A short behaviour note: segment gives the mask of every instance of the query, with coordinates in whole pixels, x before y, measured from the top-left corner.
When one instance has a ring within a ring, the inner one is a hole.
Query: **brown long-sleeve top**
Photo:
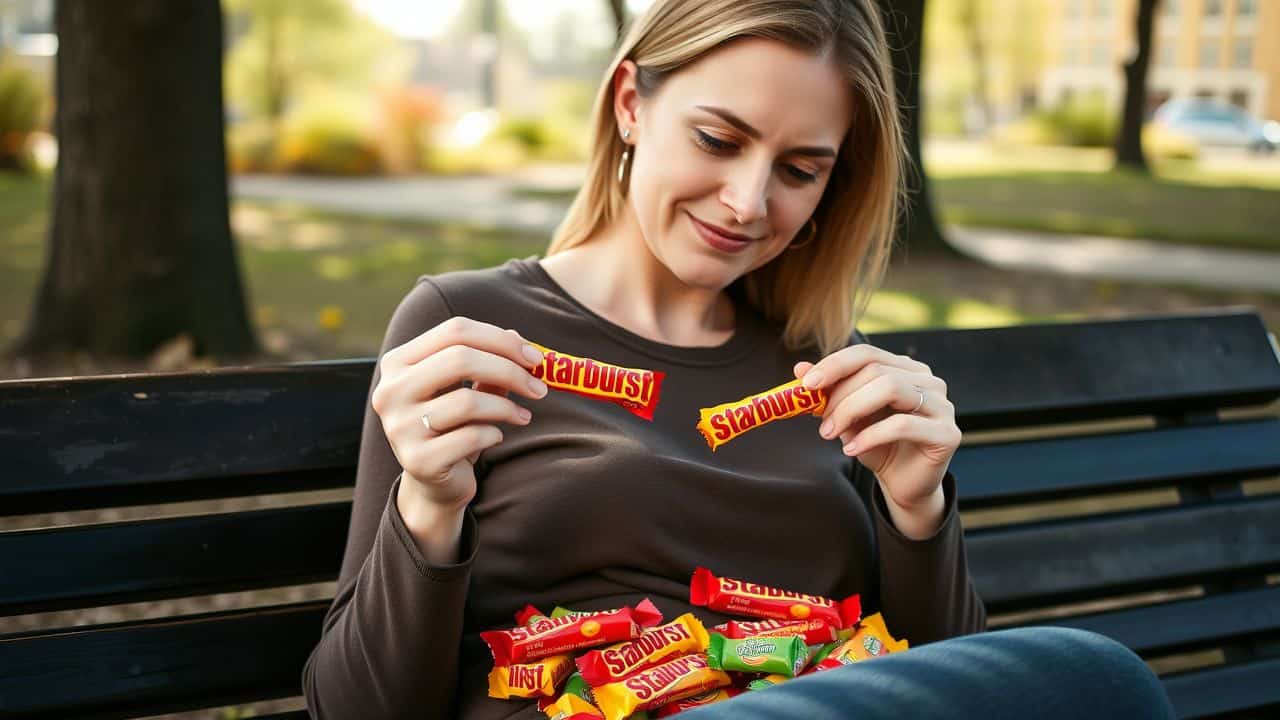
[[[764,425],[711,452],[695,426],[700,409],[744,397],[793,379],[794,362],[819,359],[817,353],[785,351],[778,328],[739,302],[733,338],[716,347],[679,347],[642,338],[590,311],[560,287],[533,257],[493,268],[422,277],[394,311],[381,351],[398,346],[455,314],[517,330],[523,337],[555,350],[623,366],[664,371],[666,376],[652,423],[612,404],[553,390],[541,400],[516,399],[534,412],[528,426],[504,426],[504,442],[482,454],[476,469],[479,492],[465,514],[459,563],[435,567],[424,560],[398,513],[395,500],[400,469],[375,413],[366,405],[351,524],[334,601],[324,621],[322,638],[304,668],[303,685],[309,711],[315,718],[454,718],[482,720],[543,718],[531,702],[489,699],[486,678],[493,661],[478,631],[514,626],[513,614],[529,602],[540,608],[606,609],[651,598],[669,620],[690,610],[688,587],[693,568],[836,599],[861,592],[866,614],[881,609],[891,632],[916,644],[984,629],[985,611],[968,575],[952,476],[945,477],[946,519],[934,537],[912,541],[894,529],[873,474],[842,453],[839,440],[822,440],[812,415]],[[726,618],[699,607],[694,613],[711,625]]]

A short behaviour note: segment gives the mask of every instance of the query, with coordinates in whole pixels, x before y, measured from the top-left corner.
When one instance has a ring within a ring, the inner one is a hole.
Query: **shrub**
[[[283,172],[298,173],[344,175],[367,175],[381,172],[382,166],[376,145],[370,140],[362,127],[347,114],[331,109],[302,110],[287,118],[280,136],[277,156],[277,169]]]
[[[277,140],[275,131],[267,121],[251,121],[232,126],[227,130],[227,140],[230,171],[234,173],[254,173],[275,172],[277,168]]]
[[[35,165],[30,150],[30,137],[39,127],[46,103],[45,95],[33,74],[10,59],[0,57],[0,168],[31,170]]]

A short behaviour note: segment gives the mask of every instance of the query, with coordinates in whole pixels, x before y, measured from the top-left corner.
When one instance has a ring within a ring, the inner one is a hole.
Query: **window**
[[[1205,0],[1204,9],[1204,13],[1207,18],[1217,18],[1221,16],[1222,12],[1222,5],[1221,0]]]
[[[1256,14],[1256,0],[1237,0],[1237,16],[1243,18],[1253,18]]]
[[[1111,0],[1094,0],[1094,15],[1098,18],[1108,18],[1111,14]]]
[[[1253,63],[1253,42],[1252,38],[1244,37],[1236,37],[1233,42],[1233,46],[1232,67],[1239,69],[1246,69],[1252,67]]]
[[[1231,104],[1244,110],[1248,110],[1249,94],[1247,90],[1241,89],[1234,89],[1229,92],[1228,99]]]
[[[1178,15],[1180,7],[1180,0],[1164,0],[1161,4],[1161,12],[1167,16],[1174,16]]]
[[[1177,55],[1177,45],[1171,40],[1160,43],[1157,62],[1160,67],[1167,67],[1171,68],[1176,65]]]
[[[1202,38],[1200,49],[1200,67],[1205,68],[1213,68],[1218,66],[1219,62],[1219,53],[1220,41],[1215,38]]]

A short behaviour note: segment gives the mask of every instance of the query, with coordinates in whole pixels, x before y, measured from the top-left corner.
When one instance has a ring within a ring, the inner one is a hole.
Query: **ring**
[[[918,414],[920,410],[923,406],[925,402],[925,394],[923,390],[918,386],[913,386],[915,390],[919,393],[919,401],[916,407],[909,413],[913,415]]]
[[[424,413],[421,417],[421,421],[428,431],[433,431],[429,421],[428,414]]]

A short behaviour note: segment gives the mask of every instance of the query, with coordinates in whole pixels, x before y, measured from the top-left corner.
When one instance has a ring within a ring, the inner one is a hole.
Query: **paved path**
[[[284,201],[358,214],[439,221],[458,221],[549,235],[569,206],[566,200],[520,196],[516,187],[558,188],[573,187],[581,170],[570,168],[542,168],[516,178],[473,177],[463,178],[434,177],[354,179],[308,178],[281,176],[233,176],[230,190],[238,198]],[[970,227],[949,228],[950,242],[967,255],[996,266],[1012,269],[1031,269],[1072,275],[1280,293],[1280,254],[1190,246],[1140,240]]]

